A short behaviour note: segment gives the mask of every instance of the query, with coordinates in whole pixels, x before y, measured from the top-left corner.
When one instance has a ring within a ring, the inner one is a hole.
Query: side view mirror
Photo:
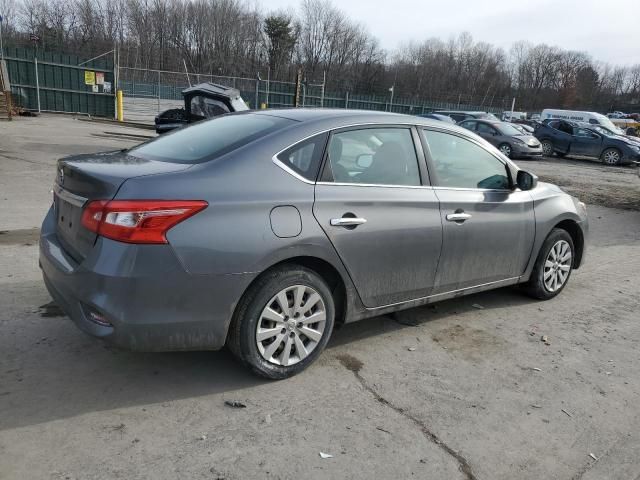
[[[373,155],[369,154],[361,154],[357,156],[356,160],[356,164],[359,168],[363,168],[365,169],[370,167],[372,163],[373,159]]]
[[[530,190],[534,189],[537,185],[538,181],[538,177],[532,173],[522,170],[517,171],[516,183],[517,187],[524,191]]]

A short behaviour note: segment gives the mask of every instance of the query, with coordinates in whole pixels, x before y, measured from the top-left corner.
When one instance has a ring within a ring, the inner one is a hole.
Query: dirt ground
[[[523,479],[640,479],[640,201],[640,182],[632,168],[608,168],[587,161],[564,159],[518,162],[544,179],[553,180],[588,203],[591,231],[585,266],[574,273],[562,295],[548,302],[536,302],[509,288],[448,301],[411,311],[417,326],[402,325],[385,316],[349,325],[335,332],[327,350],[307,371],[287,381],[271,382],[256,379],[239,366],[227,352],[144,354],[119,351],[83,334],[50,302],[37,266],[37,228],[49,205],[55,158],[65,154],[104,150],[133,145],[152,132],[51,116],[0,123],[0,479],[175,479],[320,478]],[[231,408],[224,401],[241,402],[246,408]],[[549,346],[539,339],[546,334]]]

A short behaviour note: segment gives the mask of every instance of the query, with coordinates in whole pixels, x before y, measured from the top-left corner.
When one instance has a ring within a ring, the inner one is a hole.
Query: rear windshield
[[[260,114],[222,115],[210,120],[200,122],[193,125],[159,137],[132,149],[129,154],[143,158],[174,163],[195,164],[210,160],[231,151],[268,134],[292,124],[294,120]]]

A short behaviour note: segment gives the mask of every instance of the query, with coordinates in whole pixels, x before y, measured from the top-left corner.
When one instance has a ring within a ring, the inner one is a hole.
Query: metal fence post
[[[345,95],[345,109],[348,109],[349,101],[349,92],[347,91]]]
[[[157,104],[158,108],[158,112],[160,112],[160,103],[161,97],[160,93],[161,87],[161,74],[159,70],[158,73],[158,79],[157,83],[158,89],[157,96],[158,94]]]
[[[255,102],[254,109],[259,109],[259,78],[257,78],[255,82]]]
[[[36,80],[36,84],[37,104],[39,114],[41,112],[40,95],[39,85],[38,68],[38,64],[37,57],[34,57],[35,76]]]
[[[320,107],[322,108],[324,105],[325,90],[326,78],[326,71],[323,71],[323,80],[321,92]]]

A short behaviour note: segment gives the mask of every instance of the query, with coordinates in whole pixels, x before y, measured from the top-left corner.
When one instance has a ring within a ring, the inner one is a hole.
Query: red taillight
[[[111,201],[92,201],[84,209],[82,219],[83,226],[89,230],[107,238],[123,242],[132,243],[160,244],[167,243],[166,232],[175,225],[207,207],[208,203],[204,201],[166,200],[115,200]]]

